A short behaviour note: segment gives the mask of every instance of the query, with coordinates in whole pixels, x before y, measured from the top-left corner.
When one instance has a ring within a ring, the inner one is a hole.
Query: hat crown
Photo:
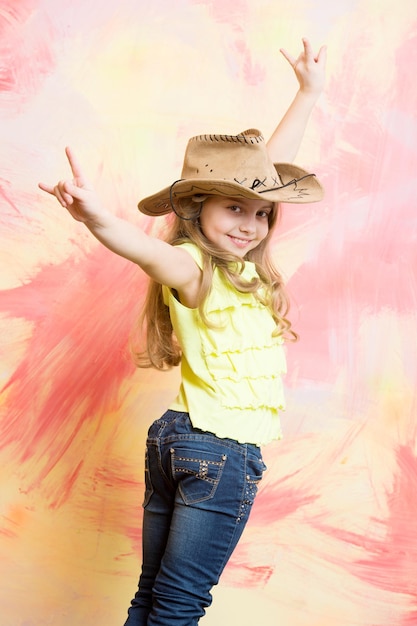
[[[264,138],[258,129],[249,129],[237,135],[229,135],[215,134],[194,136],[190,139],[187,146],[181,177],[182,179],[221,180],[233,181],[249,189],[256,190],[272,188],[280,185],[276,170],[268,154]]]

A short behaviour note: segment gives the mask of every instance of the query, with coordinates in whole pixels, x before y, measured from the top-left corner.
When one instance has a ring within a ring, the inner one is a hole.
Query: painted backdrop
[[[136,212],[137,199],[178,178],[187,137],[204,132],[234,133],[256,126],[269,136],[295,93],[296,81],[278,48],[297,53],[306,34],[316,48],[329,44],[328,85],[311,119],[297,162],[318,173],[326,186],[326,200],[314,206],[288,207],[276,241],[276,259],[286,276],[293,302],[292,317],[302,341],[288,347],[287,410],[282,420],[286,439],[265,449],[268,471],[247,530],[215,593],[215,601],[203,621],[206,626],[224,624],[283,626],[417,626],[417,614],[416,286],[417,59],[417,8],[414,0],[258,0],[0,0],[0,162],[1,258],[0,587],[0,626],[112,626],[122,623],[139,571],[144,437],[148,426],[175,394],[178,374],[134,370],[126,344],[141,304],[145,283],[142,272],[104,249],[51,198],[37,191],[37,181],[53,182],[67,175],[64,146],[72,145],[109,208],[152,230],[161,227]]]

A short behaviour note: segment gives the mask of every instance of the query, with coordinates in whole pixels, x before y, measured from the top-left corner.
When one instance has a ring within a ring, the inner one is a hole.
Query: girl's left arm
[[[326,46],[322,46],[316,56],[308,39],[303,38],[303,51],[296,58],[290,55],[284,48],[280,51],[293,68],[299,84],[299,88],[293,101],[267,143],[267,147],[271,158],[275,162],[292,162],[296,156],[304,134],[309,117],[324,87],[327,50]]]

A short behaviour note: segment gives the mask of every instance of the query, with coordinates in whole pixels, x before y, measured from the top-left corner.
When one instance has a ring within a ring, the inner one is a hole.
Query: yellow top
[[[181,304],[169,288],[163,287],[164,302],[169,308],[173,328],[182,350],[181,372],[182,380],[178,396],[170,406],[172,410],[188,412],[194,427],[212,433],[222,438],[230,438],[240,442],[261,445],[282,437],[278,412],[285,408],[285,403],[281,375],[287,371],[282,338],[271,335],[276,326],[269,310],[255,298],[254,293],[241,293],[226,281],[217,267],[214,272],[212,287],[205,304],[206,316],[215,324],[213,329],[203,324],[197,309],[190,309]],[[202,267],[201,251],[193,243],[185,243],[180,246],[189,252],[198,265]],[[249,280],[257,275],[254,263],[246,261],[242,277]]]

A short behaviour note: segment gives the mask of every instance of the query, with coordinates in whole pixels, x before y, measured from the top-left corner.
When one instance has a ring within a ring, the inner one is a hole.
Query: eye
[[[236,205],[230,205],[229,208],[231,211],[236,213],[241,211],[241,210],[240,206]]]
[[[268,218],[270,215],[270,211],[261,210],[256,214],[261,218]]]

